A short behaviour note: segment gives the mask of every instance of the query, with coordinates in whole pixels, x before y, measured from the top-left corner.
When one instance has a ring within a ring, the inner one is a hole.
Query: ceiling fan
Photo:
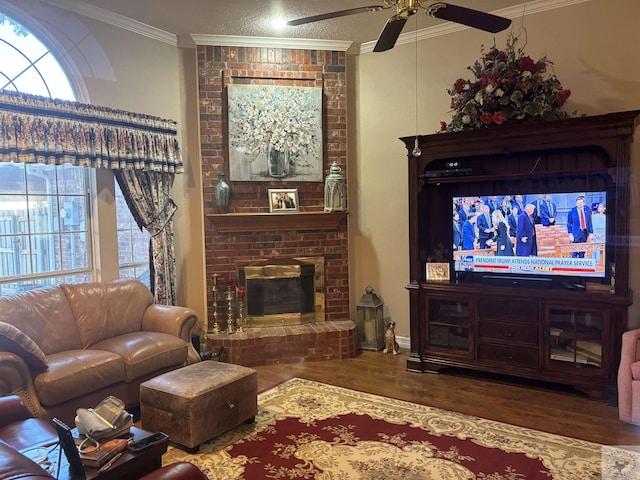
[[[433,3],[425,7],[420,0],[382,0],[384,4],[380,5],[365,6],[337,11],[291,20],[286,23],[290,26],[295,26],[339,17],[368,12],[373,12],[396,7],[397,13],[389,18],[381,33],[373,50],[375,52],[381,52],[393,48],[409,16],[414,15],[420,9],[424,10],[427,16],[450,21],[493,33],[499,32],[509,27],[512,20],[476,10],[440,2]]]

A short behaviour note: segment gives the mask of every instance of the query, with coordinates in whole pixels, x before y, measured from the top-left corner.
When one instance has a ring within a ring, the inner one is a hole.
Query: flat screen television
[[[453,212],[453,269],[459,275],[479,275],[486,278],[537,278],[550,281],[554,279],[570,280],[575,282],[605,278],[607,274],[607,262],[613,260],[607,258],[607,235],[606,192],[602,191],[572,192],[512,195],[502,194],[487,196],[452,196]],[[503,213],[494,215],[495,209]]]

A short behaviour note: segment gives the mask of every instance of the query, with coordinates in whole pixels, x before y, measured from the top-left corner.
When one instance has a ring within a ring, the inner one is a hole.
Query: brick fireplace
[[[321,87],[323,94],[323,171],[327,171],[334,159],[346,170],[346,52],[277,48],[198,45],[198,64],[203,190],[205,213],[205,240],[209,314],[208,323],[213,323],[213,296],[211,292],[213,274],[237,284],[239,267],[270,259],[322,257],[324,266],[324,321],[298,325],[276,326],[272,325],[249,329],[244,333],[209,335],[207,346],[214,351],[222,345],[228,351],[224,360],[247,365],[353,357],[356,352],[355,324],[350,320],[347,212],[323,212],[323,182],[303,182],[294,185],[280,180],[264,182],[229,182],[231,189],[229,213],[217,213],[214,191],[220,173],[229,172],[226,142],[226,122],[225,87],[232,83],[255,83],[290,86],[299,85]],[[269,213],[268,188],[297,188],[299,198],[299,213]]]

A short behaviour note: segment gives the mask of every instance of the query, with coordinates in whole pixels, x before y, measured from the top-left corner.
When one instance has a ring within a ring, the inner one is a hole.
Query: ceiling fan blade
[[[509,27],[511,20],[484,12],[454,5],[439,2],[431,5],[426,9],[426,14],[429,16],[458,23],[493,33],[499,32]]]
[[[296,19],[287,21],[287,25],[292,26],[296,26],[309,23],[330,19],[345,16],[362,13],[379,11],[387,7],[377,5],[372,6],[368,6],[342,10]]]
[[[393,48],[407,20],[406,16],[395,15],[389,18],[382,31],[372,52],[381,52]]]

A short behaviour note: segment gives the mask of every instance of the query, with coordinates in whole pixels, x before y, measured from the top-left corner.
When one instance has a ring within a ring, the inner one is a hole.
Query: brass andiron
[[[217,280],[220,274],[212,274],[212,283],[213,305],[213,326],[212,333],[217,334],[221,333],[218,321],[218,315],[217,292]],[[207,327],[208,330],[208,324]]]
[[[244,332],[246,327],[247,319],[245,311],[245,306],[244,302],[245,294],[246,293],[245,288],[241,287],[237,289],[237,297],[238,315],[237,319],[238,327],[238,332]]]
[[[226,294],[227,306],[227,334],[235,334],[237,330],[237,326],[235,317],[234,312],[234,295],[232,282],[233,281],[229,280]]]

